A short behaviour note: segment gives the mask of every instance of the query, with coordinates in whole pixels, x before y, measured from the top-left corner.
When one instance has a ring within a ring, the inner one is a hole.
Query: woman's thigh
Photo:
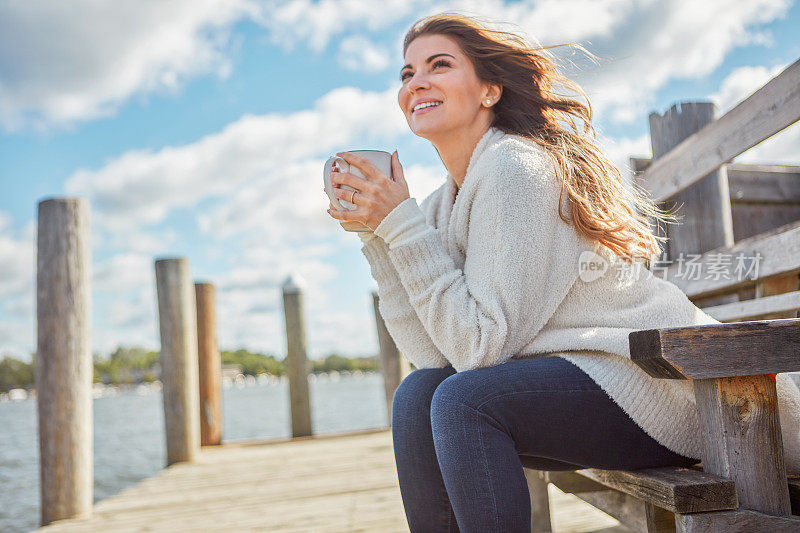
[[[542,459],[539,464],[567,467],[572,465],[611,469],[630,469],[669,465],[688,465],[696,461],[670,451],[644,432],[589,376],[569,361],[558,357],[514,360],[499,365],[456,373],[447,378],[437,387],[431,406],[431,416],[452,416],[452,402],[457,402],[485,415],[513,439],[518,455]],[[537,464],[532,458],[527,464]]]

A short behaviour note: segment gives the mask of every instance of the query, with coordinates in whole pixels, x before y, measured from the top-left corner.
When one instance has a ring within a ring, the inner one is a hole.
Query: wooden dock
[[[173,464],[158,474],[97,503],[90,518],[78,518],[59,521],[37,530],[48,533],[63,532],[253,531],[302,532],[408,532],[396,473],[390,432],[387,428],[350,433],[258,442],[227,443],[220,446],[203,447],[196,461]],[[553,532],[627,532],[617,521],[571,495],[565,495],[550,484]]]

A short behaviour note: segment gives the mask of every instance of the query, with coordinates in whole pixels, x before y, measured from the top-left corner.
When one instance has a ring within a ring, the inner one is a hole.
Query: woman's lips
[[[435,106],[428,106],[424,108],[420,109],[416,111],[412,111],[412,115],[415,116],[429,112],[433,110],[437,109],[443,105],[443,103],[440,104]]]

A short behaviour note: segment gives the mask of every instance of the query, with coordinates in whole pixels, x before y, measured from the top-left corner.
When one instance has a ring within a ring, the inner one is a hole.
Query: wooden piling
[[[197,328],[195,295],[190,277],[188,261],[184,258],[156,260],[155,266],[158,300],[161,346],[160,358],[167,448],[167,465],[183,461],[193,461],[198,454],[200,445]]]
[[[282,286],[287,345],[286,368],[289,384],[292,437],[312,435],[308,376],[310,368],[306,353],[305,330],[303,316],[303,307],[302,282],[298,275],[294,274],[287,278]]]
[[[682,218],[677,224],[671,224],[658,232],[670,239],[664,244],[669,264],[678,263],[682,253],[684,262],[690,258],[687,254],[699,254],[715,248],[732,246],[734,242],[730,196],[727,173],[724,165],[676,194],[660,205],[669,209],[680,206],[677,212]],[[716,119],[717,108],[712,102],[685,102],[674,105],[662,115],[653,112],[649,118],[653,161],[666,154],[685,139]],[[703,306],[734,302],[739,300],[737,293],[695,301],[695,304]]]
[[[408,364],[406,360],[402,358],[398,349],[387,328],[379,310],[379,298],[377,292],[372,292],[373,307],[375,316],[378,337],[380,349],[380,366],[384,381],[385,395],[388,419],[388,424],[391,425],[392,415],[392,405],[394,393],[402,380],[408,372]]]
[[[221,399],[221,360],[217,337],[215,305],[215,289],[213,284],[207,283],[195,283],[195,291],[197,311],[198,360],[200,415],[201,445],[220,445],[223,425]]]
[[[670,198],[668,207],[684,205],[677,212],[683,216],[679,223],[667,226],[667,234],[670,239],[667,245],[669,259],[674,262],[681,252],[697,254],[719,247],[732,245],[734,241],[730,204],[730,196],[725,168],[721,167]],[[709,102],[686,102],[673,106],[662,115],[653,112],[649,118],[653,161],[666,154],[686,138],[715,120],[717,113],[716,106]]]
[[[90,290],[90,247],[87,203],[82,199],[61,198],[44,200],[38,204],[37,275],[37,351],[35,357],[40,459],[41,524],[45,525],[60,519],[91,515],[93,500],[93,428],[92,393],[93,365],[90,342],[91,295]]]

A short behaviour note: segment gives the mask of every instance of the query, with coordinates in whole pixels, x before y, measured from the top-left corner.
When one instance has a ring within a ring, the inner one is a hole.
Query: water
[[[157,474],[166,464],[162,395],[158,390],[134,390],[94,399],[94,502],[103,499],[143,479]],[[36,399],[0,402],[0,532],[9,533],[26,532],[39,526],[39,459]],[[339,379],[315,376],[310,379],[310,395],[312,407],[312,427],[315,434],[381,427],[388,425],[382,377],[379,373],[366,373],[362,375],[342,375]],[[223,440],[262,438],[283,438],[291,436],[287,381],[254,382],[247,384],[241,383],[223,388]]]

